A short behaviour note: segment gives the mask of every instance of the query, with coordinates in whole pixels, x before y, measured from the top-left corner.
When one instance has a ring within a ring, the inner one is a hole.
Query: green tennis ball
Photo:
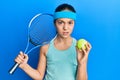
[[[83,49],[81,48],[86,49],[86,46],[85,46],[87,42],[85,39],[80,39],[77,41],[77,45],[76,45],[78,49],[82,50],[80,49]]]

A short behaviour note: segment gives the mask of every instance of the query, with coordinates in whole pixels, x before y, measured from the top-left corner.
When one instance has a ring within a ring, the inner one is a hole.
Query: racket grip
[[[10,74],[13,74],[19,65],[18,63],[15,63],[11,69],[9,71]]]

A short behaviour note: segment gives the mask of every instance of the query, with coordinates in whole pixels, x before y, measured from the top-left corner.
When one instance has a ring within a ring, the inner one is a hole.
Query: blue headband
[[[54,20],[60,18],[69,18],[75,20],[76,20],[76,13],[69,11],[63,11],[59,12],[55,12],[54,15]]]

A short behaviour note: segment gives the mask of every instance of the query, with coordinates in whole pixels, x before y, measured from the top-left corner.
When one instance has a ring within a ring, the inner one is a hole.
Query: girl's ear
[[[56,29],[56,20],[54,20],[54,26]]]
[[[54,26],[56,30],[56,35],[58,32],[57,31],[56,24],[56,20],[54,20]]]

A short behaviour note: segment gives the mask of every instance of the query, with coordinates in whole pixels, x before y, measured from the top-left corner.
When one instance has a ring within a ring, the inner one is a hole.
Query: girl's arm
[[[46,67],[46,57],[45,53],[46,49],[46,45],[44,46],[42,46],[40,50],[40,55],[37,69],[33,69],[27,62],[28,61],[28,57],[25,53],[24,55],[21,51],[20,53],[16,59],[15,60],[16,62],[20,64],[19,67],[26,72],[29,76],[35,80],[42,80],[43,79]]]
[[[78,65],[77,74],[77,80],[88,80],[87,69],[87,64],[85,62],[84,64]]]
[[[91,47],[90,43],[87,43],[86,45],[86,49],[81,48],[83,49],[81,50],[76,47],[77,49],[77,54],[78,66],[76,79],[79,80],[88,80],[87,69],[87,62],[89,53],[91,49]]]

